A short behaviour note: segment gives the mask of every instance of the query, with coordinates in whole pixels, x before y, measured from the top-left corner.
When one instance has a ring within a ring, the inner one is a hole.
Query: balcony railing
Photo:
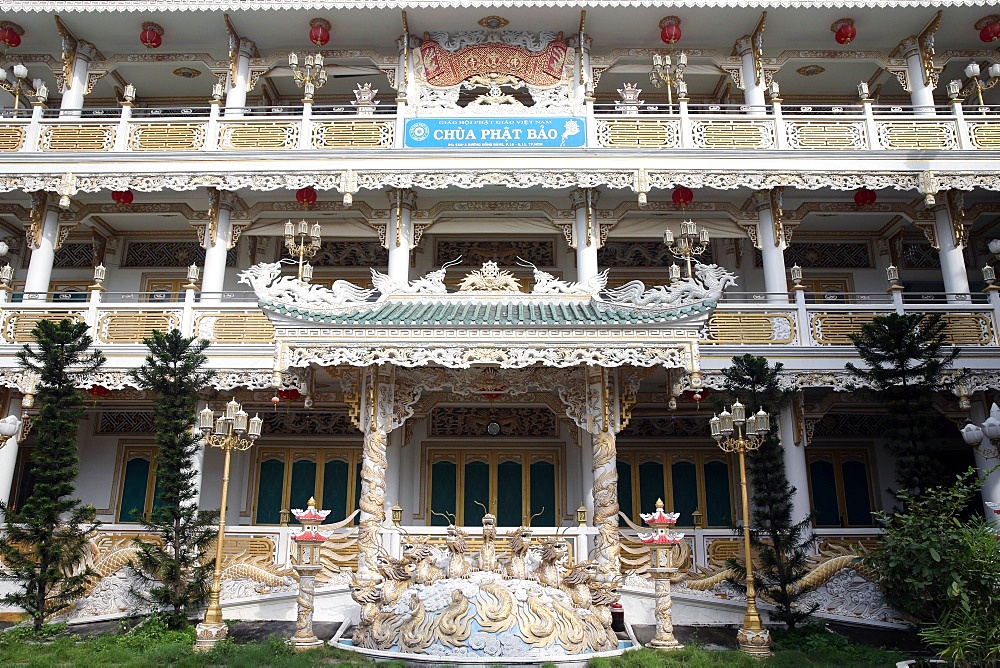
[[[945,106],[916,108],[902,105],[875,105],[867,101],[851,105],[797,105],[647,104],[600,103],[592,106],[592,131],[586,141],[587,148],[718,149],[801,151],[1000,150],[1000,110],[984,107],[964,108],[959,102]],[[298,106],[294,105],[221,109],[215,105],[208,107],[111,108],[0,110],[0,152],[59,153],[73,152],[252,151],[351,149],[388,149],[401,146],[403,120],[394,105],[381,105],[363,116],[351,105]]]
[[[702,346],[826,347],[852,346],[849,336],[878,314],[913,312],[941,313],[948,325],[946,335],[951,343],[968,349],[999,346],[1000,298],[994,291],[986,303],[984,295],[956,295],[915,293],[905,300],[899,291],[892,294],[838,294],[835,300],[825,299],[825,295],[799,292],[793,296],[758,293],[728,294],[707,321]],[[197,336],[219,344],[268,344],[274,341],[274,329],[251,292],[197,293],[190,289],[182,302],[155,299],[158,293],[102,293],[97,299],[92,291],[88,302],[52,300],[59,294],[45,295],[50,301],[37,300],[0,303],[0,344],[20,344],[31,341],[31,330],[40,319],[69,319],[87,323],[96,345],[138,344],[154,330],[179,329],[187,336]]]

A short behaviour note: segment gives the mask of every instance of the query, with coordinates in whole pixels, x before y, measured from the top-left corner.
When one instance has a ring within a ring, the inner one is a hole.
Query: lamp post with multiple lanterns
[[[737,638],[741,651],[754,656],[766,656],[770,654],[770,633],[763,625],[756,604],[756,600],[750,539],[749,508],[745,454],[757,450],[764,442],[770,429],[769,415],[762,409],[748,418],[745,406],[738,401],[731,406],[732,412],[724,410],[710,420],[711,435],[723,451],[729,453],[738,453],[739,466],[741,478],[741,492],[743,519],[744,560],[746,572],[747,609],[743,621],[743,627],[738,631]]]
[[[299,66],[299,55],[293,52],[289,54],[288,61],[295,82],[297,86],[304,89],[304,101],[311,101],[316,90],[324,85],[327,81],[327,74],[324,67],[324,59],[322,54],[305,54],[303,65]]]
[[[709,242],[709,232],[704,228],[698,228],[692,220],[682,221],[680,228],[680,233],[676,238],[670,229],[666,229],[663,234],[663,242],[674,257],[685,260],[687,269],[687,278],[692,278],[692,258],[701,255],[707,250]],[[670,270],[670,280],[675,281],[679,279],[679,270],[673,264]]]
[[[298,279],[307,282],[311,280],[313,271],[312,265],[304,261],[306,257],[311,258],[317,254],[321,244],[321,227],[318,222],[313,224],[311,229],[307,221],[302,220],[296,225],[289,220],[285,225],[284,232],[285,247],[291,255],[298,255]]]
[[[227,636],[227,627],[223,620],[220,602],[221,574],[231,454],[233,450],[247,451],[262,433],[262,419],[258,416],[248,420],[248,415],[234,399],[226,404],[225,412],[218,416],[208,406],[199,413],[199,428],[203,434],[207,446],[219,448],[224,451],[224,458],[220,512],[213,577],[209,598],[209,603],[203,622],[196,626],[196,650],[209,650]]]

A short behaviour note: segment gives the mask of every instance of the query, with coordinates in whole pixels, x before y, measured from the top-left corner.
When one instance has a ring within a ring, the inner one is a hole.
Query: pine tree
[[[0,570],[0,579],[17,583],[21,590],[5,594],[2,602],[26,610],[36,632],[40,631],[45,620],[67,608],[82,595],[93,573],[84,563],[90,533],[98,527],[95,508],[74,498],[79,458],[76,440],[78,422],[86,411],[84,399],[74,382],[74,378],[90,374],[100,369],[106,359],[100,351],[87,352],[92,342],[85,324],[64,319],[58,322],[42,319],[32,330],[34,345],[26,344],[16,355],[21,368],[37,375],[35,399],[39,411],[32,421],[33,450],[32,457],[33,488],[23,507],[14,510],[0,503],[0,510],[7,523],[4,540],[0,542],[0,558],[8,570]]]
[[[942,468],[934,453],[934,436],[939,432],[940,414],[933,409],[933,402],[936,392],[950,387],[953,381],[946,373],[959,353],[957,348],[949,349],[945,332],[947,324],[938,313],[893,314],[876,317],[850,337],[866,367],[860,367],[848,362],[846,369],[861,390],[886,408],[886,427],[887,447],[897,458],[896,474],[898,488],[917,496],[930,487],[947,482],[942,477]]]
[[[814,540],[810,530],[811,516],[795,524],[792,520],[792,500],[797,490],[786,477],[782,446],[776,432],[772,431],[764,437],[760,448],[750,454],[747,461],[748,477],[752,487],[753,520],[751,528],[751,541],[761,565],[753,571],[758,593],[775,602],[776,610],[769,614],[793,629],[808,618],[817,608],[799,609],[796,605],[797,599],[806,592],[793,590],[792,585],[807,573],[807,550]],[[731,366],[724,371],[725,389],[732,399],[738,399],[747,406],[748,414],[762,407],[771,417],[772,424],[776,424],[779,411],[790,403],[794,390],[781,390],[778,380],[783,365],[777,362],[772,368],[765,357],[748,355],[733,358]],[[742,576],[743,563],[730,564]]]
[[[219,514],[199,510],[195,501],[196,491],[192,459],[199,447],[199,441],[190,428],[194,425],[197,395],[214,374],[202,369],[207,359],[203,353],[209,342],[185,337],[176,329],[165,334],[155,330],[144,342],[149,350],[144,366],[133,370],[131,375],[141,388],[151,393],[154,401],[154,427],[158,449],[156,473],[156,500],[150,513],[140,518],[144,526],[162,537],[162,545],[138,541],[137,572],[151,584],[148,598],[162,610],[170,627],[177,629],[186,626],[190,612],[206,601],[213,563],[203,557],[216,536],[215,523]]]

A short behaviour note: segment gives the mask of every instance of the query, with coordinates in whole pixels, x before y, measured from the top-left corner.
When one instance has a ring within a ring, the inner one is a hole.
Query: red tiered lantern
[[[862,207],[870,207],[876,202],[877,198],[876,192],[863,186],[857,190],[854,195],[854,200],[857,206]]]
[[[987,43],[991,43],[1000,39],[1000,21],[996,21],[996,17],[988,17],[985,24],[980,28],[980,40]]]
[[[283,400],[288,401],[294,401],[298,400],[302,396],[299,390],[295,388],[287,388],[285,389],[279,389],[277,392],[278,397]]]
[[[310,41],[317,46],[323,47],[329,42],[330,36],[331,23],[325,19],[319,18],[315,18],[310,21],[311,28],[309,34]]]
[[[144,22],[142,25],[142,30],[140,34],[140,40],[142,44],[148,48],[153,49],[158,48],[162,43],[162,37],[164,30],[160,25],[153,22]]]
[[[675,16],[668,16],[661,19],[658,26],[662,28],[660,36],[662,41],[667,44],[672,45],[679,41],[682,35],[682,32],[679,26],[682,20]]]
[[[86,390],[89,395],[96,400],[110,394],[111,390],[103,386],[99,385],[94,385]]]
[[[309,186],[297,190],[296,194],[296,199],[306,210],[317,201],[317,192],[313,187]]]
[[[134,195],[130,190],[125,190],[123,191],[112,191],[111,195],[114,202],[119,205],[127,205],[133,203]]]
[[[853,41],[857,33],[853,19],[847,18],[842,18],[833,23],[831,29],[835,35],[835,39],[840,45],[848,44]]]
[[[16,24],[8,21],[2,21],[0,24],[0,42],[6,49],[19,47],[21,41],[21,37],[24,33],[23,28]]]
[[[684,186],[679,185],[672,191],[672,200],[674,204],[683,208],[687,206],[693,199],[693,194],[692,190]]]

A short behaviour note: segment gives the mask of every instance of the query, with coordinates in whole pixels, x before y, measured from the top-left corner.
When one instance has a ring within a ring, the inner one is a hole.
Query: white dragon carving
[[[636,306],[653,307],[671,307],[698,301],[710,300],[714,301],[719,299],[726,288],[731,285],[736,285],[736,276],[720,266],[696,263],[694,272],[695,276],[680,281],[673,285],[665,285],[655,286],[648,289],[642,281],[634,280],[627,283],[618,288],[604,290],[605,301],[631,304]]]
[[[383,297],[396,294],[427,294],[440,295],[448,292],[444,282],[446,273],[449,268],[460,263],[462,255],[454,260],[445,263],[438,269],[430,272],[421,278],[411,281],[404,285],[396,282],[388,275],[371,268],[372,283],[376,290],[380,292]]]
[[[257,264],[239,273],[239,282],[250,285],[260,301],[289,303],[311,309],[329,309],[356,306],[364,304],[374,304],[370,300],[377,290],[363,288],[347,281],[335,280],[331,288],[305,282],[293,276],[280,276],[282,262]]]
[[[534,284],[531,294],[538,294],[585,295],[593,296],[604,290],[607,284],[609,271],[608,269],[592,277],[585,282],[570,282],[558,279],[553,275],[539,269],[532,263],[517,256],[518,264],[525,267],[531,267],[533,271]]]

